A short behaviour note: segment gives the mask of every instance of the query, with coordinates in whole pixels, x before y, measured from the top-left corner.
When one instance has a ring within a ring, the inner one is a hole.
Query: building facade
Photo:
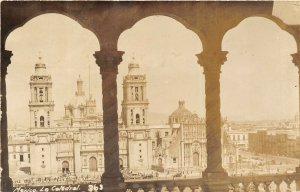
[[[298,158],[300,157],[299,149],[300,147],[300,138],[295,136],[291,136],[287,134],[278,133],[274,134],[271,133],[267,131],[258,131],[255,133],[250,133],[249,136],[249,151],[262,154],[266,154],[284,156]]]
[[[103,120],[102,115],[97,112],[96,102],[92,95],[84,93],[84,83],[79,75],[77,82],[77,89],[74,95],[64,106],[64,115],[59,119],[54,119],[54,102],[52,98],[52,84],[51,75],[47,73],[46,66],[41,59],[35,65],[35,72],[30,79],[30,87],[31,97],[29,102],[30,124],[28,130],[21,133],[28,135],[20,142],[16,143],[10,140],[9,145],[10,159],[14,159],[20,166],[22,161],[27,162],[23,167],[27,166],[32,177],[59,176],[67,175],[74,178],[95,176],[96,180],[104,173]],[[205,120],[185,108],[184,101],[179,101],[179,107],[169,116],[168,123],[161,125],[148,125],[149,102],[147,98],[147,86],[146,75],[140,73],[138,63],[130,63],[128,67],[128,73],[123,79],[123,96],[121,117],[119,121],[119,158],[121,170],[145,171],[150,170],[162,172],[175,170],[203,170],[206,166],[206,143]],[[11,167],[11,171],[18,170],[23,166]],[[18,150],[20,147],[23,151]]]

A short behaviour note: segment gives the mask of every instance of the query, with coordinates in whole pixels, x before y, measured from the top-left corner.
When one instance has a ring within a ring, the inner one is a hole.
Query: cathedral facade
[[[64,115],[59,119],[53,119],[55,103],[52,98],[52,84],[51,75],[47,73],[46,66],[40,59],[35,65],[35,72],[30,78],[30,87],[31,97],[29,103],[30,125],[27,133],[20,145],[26,145],[26,156],[31,176],[47,176],[68,175],[76,177],[92,174],[101,176],[104,171],[103,128],[102,115],[97,112],[97,105],[93,96],[84,92],[84,83],[79,75],[77,82],[77,90],[72,98],[65,105]],[[119,122],[119,143],[120,169],[142,171],[153,170],[161,172],[174,169],[186,170],[194,168],[201,171],[206,165],[206,144],[205,121],[185,108],[184,101],[179,101],[179,107],[169,117],[168,123],[161,125],[149,125],[148,119],[149,115],[149,102],[147,96],[147,83],[145,74],[140,74],[138,63],[130,63],[128,67],[128,73],[123,79],[123,93],[122,110]],[[16,162],[23,161],[24,155],[22,151],[17,153],[12,148],[20,147],[10,139],[9,153],[11,159]],[[22,168],[24,164],[19,163],[20,167],[14,167],[15,170]]]

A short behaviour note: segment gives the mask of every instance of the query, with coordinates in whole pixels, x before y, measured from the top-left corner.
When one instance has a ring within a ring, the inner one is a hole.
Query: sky
[[[291,54],[296,52],[296,44],[292,36],[282,30],[273,22],[265,18],[253,17],[245,20],[225,35],[222,45],[223,50],[229,51],[227,62],[222,66],[221,83],[221,114],[235,120],[292,119],[298,110],[298,70],[291,61]],[[8,118],[9,126],[29,127],[29,80],[34,71],[34,66],[40,54],[53,81],[53,97],[55,104],[56,118],[63,116],[64,106],[75,94],[76,82],[79,74],[84,81],[85,90],[88,95],[89,70],[91,93],[96,99],[98,108],[102,113],[101,77],[99,68],[96,64],[92,53],[100,50],[100,45],[95,35],[90,31],[81,27],[77,22],[65,16],[58,14],[46,14],[34,18],[21,27],[12,32],[6,42],[6,50],[13,50],[12,64],[8,67],[7,86]],[[202,51],[202,45],[200,40],[194,32],[187,29],[180,23],[171,18],[163,16],[153,16],[144,19],[135,24],[132,28],[122,33],[118,43],[118,49],[126,52],[123,56],[123,62],[119,65],[118,88],[119,114],[121,112],[122,90],[122,77],[128,73],[128,65],[133,59],[140,64],[141,72],[147,75],[147,92],[150,103],[149,110],[150,114],[163,114],[167,116],[178,107],[178,100],[185,100],[186,108],[202,117],[205,116],[204,76],[202,67],[198,64],[196,55]],[[157,119],[158,123],[163,123],[162,119]]]

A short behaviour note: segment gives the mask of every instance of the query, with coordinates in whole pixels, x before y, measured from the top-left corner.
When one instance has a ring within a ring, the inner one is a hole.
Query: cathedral
[[[28,132],[20,134],[12,130],[9,139],[9,153],[11,171],[24,170],[25,166],[29,167],[28,172],[33,177],[68,175],[76,177],[92,174],[101,176],[104,171],[103,124],[102,115],[98,112],[97,103],[91,94],[86,95],[84,88],[84,83],[80,76],[76,82],[77,90],[73,96],[64,106],[64,115],[59,119],[53,119],[55,102],[52,97],[52,84],[51,75],[47,73],[46,66],[41,59],[35,65],[35,72],[30,78],[30,87],[31,97],[29,102],[30,122]],[[203,170],[206,166],[206,143],[205,120],[184,107],[184,101],[179,101],[178,108],[170,115],[167,124],[157,125],[149,125],[148,119],[149,115],[149,101],[147,97],[147,82],[145,74],[140,74],[138,63],[129,63],[128,68],[128,73],[123,79],[123,91],[122,110],[119,122],[119,157],[121,170],[144,171],[155,171],[164,172],[172,170]],[[22,139],[17,140],[18,136]]]

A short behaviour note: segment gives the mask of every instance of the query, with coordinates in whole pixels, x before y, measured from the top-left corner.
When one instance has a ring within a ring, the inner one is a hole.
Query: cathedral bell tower
[[[135,63],[130,63],[128,67],[129,70],[127,75],[123,79],[123,90],[122,113],[122,119],[126,127],[135,128],[141,127],[148,126],[148,122],[147,115],[149,102],[148,101],[146,93],[146,75],[140,73],[139,69],[139,65]]]
[[[30,128],[41,128],[48,127],[52,126],[52,120],[54,108],[54,102],[52,99],[52,83],[51,76],[47,74],[46,67],[46,65],[42,62],[42,58],[40,56],[38,61],[35,65],[35,73],[31,76],[30,81],[30,86],[31,98],[29,102],[30,118]]]
[[[122,119],[126,129],[128,136],[128,164],[132,170],[147,170],[151,168],[151,156],[152,158],[151,149],[150,130],[148,122],[148,109],[149,103],[147,98],[146,89],[146,75],[140,73],[139,69],[139,65],[133,62],[128,65],[128,73],[123,79],[123,90],[122,113]]]

